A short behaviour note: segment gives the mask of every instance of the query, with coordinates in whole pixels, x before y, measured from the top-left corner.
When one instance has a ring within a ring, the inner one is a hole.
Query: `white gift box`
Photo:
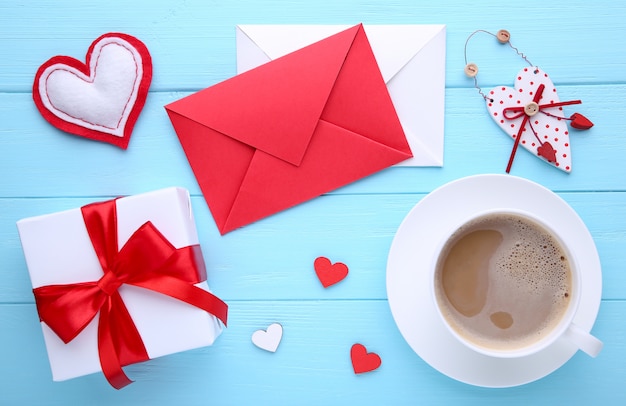
[[[17,224],[33,288],[47,285],[97,281],[102,277],[103,272],[88,234],[80,208],[21,220]],[[195,348],[212,345],[222,330],[222,325],[214,316],[196,307],[160,293],[134,286],[122,285],[118,290],[141,336],[150,359]],[[139,227],[150,220],[175,248],[199,244],[188,191],[181,188],[169,188],[147,193],[116,199],[118,239],[119,250]],[[59,381],[101,371],[98,353],[97,332],[98,316],[73,340],[66,344],[42,321],[42,329],[54,380]],[[208,291],[208,285],[205,281],[195,285]]]

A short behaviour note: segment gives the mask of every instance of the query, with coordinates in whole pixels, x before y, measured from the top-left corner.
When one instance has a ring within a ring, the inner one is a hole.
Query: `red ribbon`
[[[538,104],[543,92],[545,88],[545,84],[540,84],[532,101],[536,104],[537,111],[535,113],[541,113],[559,120],[563,119],[570,120],[573,128],[584,130],[592,127],[593,123],[579,113],[574,113],[571,117],[567,118],[552,114],[546,111],[547,109],[577,104],[581,104],[581,100],[575,100],[560,102],[553,102],[545,104]],[[521,125],[517,135],[515,141],[506,170],[509,173],[523,132],[527,123],[529,123],[529,119],[530,115],[526,113],[526,106],[516,106],[514,107],[508,107],[503,109],[503,117],[509,120],[514,120],[523,117]],[[540,145],[537,151],[537,155],[542,157],[551,162],[556,162],[556,156],[555,151],[549,141],[541,141],[531,124],[530,128]]]
[[[66,344],[72,341],[93,319],[99,312],[98,327],[98,350],[102,370],[109,383],[118,390],[132,382],[123,371],[122,366],[144,361],[149,359],[145,346],[118,290],[123,283],[152,290],[172,297],[202,309],[215,316],[226,325],[228,306],[214,295],[194,285],[206,279],[206,271],[199,244],[176,249],[150,221],[142,225],[118,252],[116,204],[114,200],[85,206],[81,208],[86,227],[104,274],[98,281],[59,285],[48,285],[33,289],[40,320],[45,322]]]
[[[516,153],[517,149],[525,127],[529,119],[529,115],[523,114],[523,120],[514,143],[514,145],[507,165],[506,172],[509,173]],[[534,96],[533,101],[534,103],[538,103],[542,96],[545,86],[544,84],[540,84]],[[504,110],[502,114],[506,116],[506,112]]]
[[[545,109],[577,104],[582,104],[581,100],[572,100],[563,102],[551,103],[538,105],[539,112],[541,112],[547,115],[554,116],[549,113],[545,112]],[[523,116],[525,107],[521,106],[517,106],[515,107],[508,107],[503,110],[503,116],[507,119],[512,120]],[[511,116],[508,115],[509,111],[515,113],[515,115]],[[553,116],[558,118],[563,118],[565,117]]]

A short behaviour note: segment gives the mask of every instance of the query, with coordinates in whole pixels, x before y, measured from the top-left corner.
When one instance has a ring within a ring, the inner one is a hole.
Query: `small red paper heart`
[[[583,115],[578,113],[574,113],[570,118],[571,118],[571,126],[579,130],[585,130],[590,129],[593,125],[593,123]]]
[[[556,162],[556,154],[554,149],[550,143],[548,142],[544,142],[539,148],[538,146],[537,153],[538,155],[544,158],[549,162]]]
[[[327,257],[317,257],[314,262],[314,268],[317,275],[324,288],[326,288],[343,280],[348,275],[348,267],[344,264],[340,262],[333,264],[331,262]]]
[[[366,347],[361,344],[357,343],[352,346],[350,351],[351,359],[355,375],[358,374],[372,371],[378,368],[381,364],[381,359],[379,355],[373,352],[367,352]]]

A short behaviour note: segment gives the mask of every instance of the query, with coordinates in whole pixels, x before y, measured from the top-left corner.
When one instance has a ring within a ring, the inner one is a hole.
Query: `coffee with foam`
[[[435,276],[435,292],[439,307],[448,323],[460,336],[478,346],[497,351],[517,350],[533,344],[545,337],[560,323],[570,303],[572,284],[572,274],[565,250],[550,232],[535,222],[521,215],[504,213],[483,216],[473,220],[459,228],[446,242],[437,261]]]

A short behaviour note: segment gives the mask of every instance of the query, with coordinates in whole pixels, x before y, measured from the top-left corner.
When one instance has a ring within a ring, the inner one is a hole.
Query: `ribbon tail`
[[[98,326],[98,344],[100,363],[105,377],[111,386],[119,390],[133,382],[123,371],[115,349],[115,347],[111,332],[110,315],[111,311],[110,307],[111,305],[110,301],[100,309],[100,318]]]
[[[523,133],[523,129],[524,129],[529,119],[528,115],[524,115],[520,128],[517,135],[515,139],[514,145],[511,153],[509,159],[506,169],[506,173],[510,173],[510,172],[516,152],[518,148],[520,139],[521,139]]]
[[[521,125],[516,138],[514,144],[506,169],[506,173],[510,173],[513,161],[521,138],[525,127],[529,119],[529,116],[525,114]],[[533,102],[538,103],[542,96],[545,86],[544,84],[540,84],[533,98]]]
[[[117,291],[109,299],[101,309],[98,327],[98,348],[100,361],[103,373],[110,385],[117,389],[121,389],[133,382],[122,369],[122,365],[148,360],[149,357],[138,331],[120,295]]]
[[[191,285],[184,281],[167,275],[160,275],[148,280],[138,281],[128,283],[138,286],[160,293],[167,295],[199,308],[215,316],[227,327],[227,323],[228,305],[216,296],[209,292],[194,285]]]

